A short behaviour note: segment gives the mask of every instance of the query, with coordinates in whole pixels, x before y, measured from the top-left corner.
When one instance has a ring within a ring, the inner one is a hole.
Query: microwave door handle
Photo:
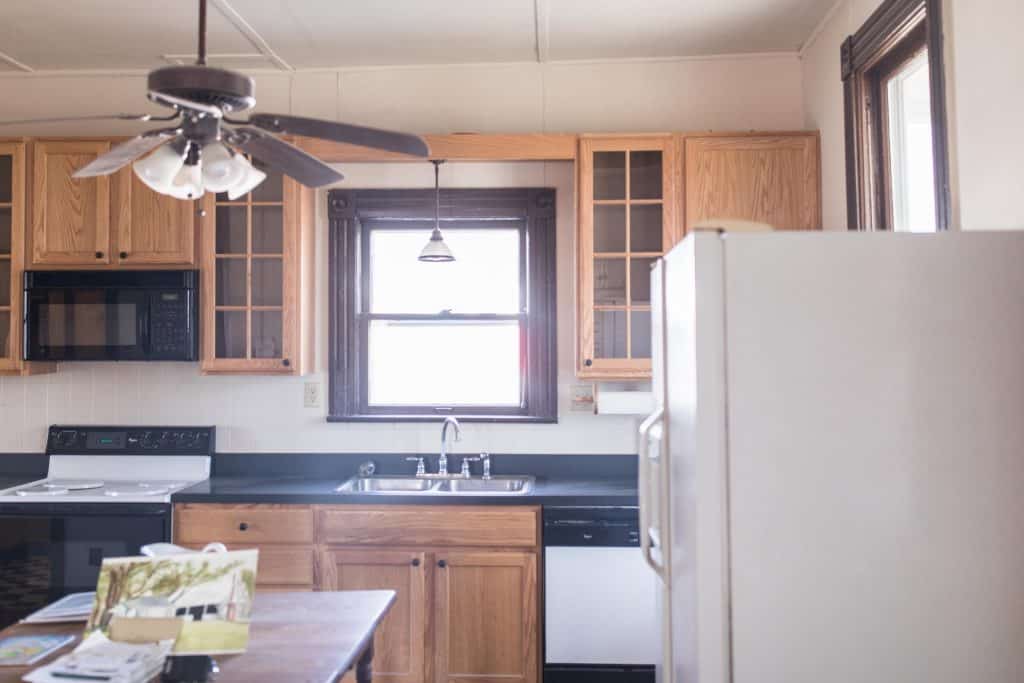
[[[149,297],[145,296],[140,304],[139,313],[137,320],[137,332],[139,345],[142,349],[145,356],[148,357],[151,351],[150,326],[150,316]]]
[[[650,444],[650,430],[663,419],[664,409],[660,407],[643,421],[639,429],[638,478],[638,512],[640,532],[641,551],[645,561],[655,572],[664,583],[666,579],[666,570],[653,556],[651,538],[650,502],[649,498],[650,484],[650,460],[648,452]]]

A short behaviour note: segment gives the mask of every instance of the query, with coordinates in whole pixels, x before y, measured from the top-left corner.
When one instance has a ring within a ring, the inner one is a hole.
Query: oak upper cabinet
[[[20,368],[21,298],[20,294],[21,288],[20,277],[23,254],[22,241],[24,233],[25,191],[24,185],[25,171],[25,145],[20,142],[0,142],[0,373],[17,372]]]
[[[196,202],[181,200],[155,192],[139,180],[130,166],[112,176],[112,230],[116,243],[115,257],[119,266],[127,268],[165,265],[170,266],[190,266],[196,263],[195,238],[197,219]]]
[[[77,180],[71,177],[75,171],[111,148],[108,141],[86,140],[38,140],[33,143],[32,190],[31,265],[102,265],[110,263],[110,178],[105,176]]]
[[[537,681],[538,661],[537,554],[532,553],[504,551],[443,551],[436,554],[435,585],[436,602],[435,655],[436,683],[458,683],[469,680],[490,682],[531,683]]]
[[[427,629],[426,620],[426,591],[428,567],[427,554],[416,550],[380,550],[374,549],[332,550],[321,551],[319,564],[321,571],[320,589],[326,591],[349,590],[392,590],[396,592],[396,600],[375,634],[374,679],[389,683],[423,683],[425,675]]]
[[[699,224],[713,224],[716,219],[736,219],[766,223],[778,229],[803,230],[821,229],[819,135],[812,133],[684,136],[685,231]]]
[[[678,165],[675,135],[630,137],[582,137],[579,148],[577,271],[577,375],[595,379],[625,379],[650,377],[651,367],[651,314],[650,267],[677,239]]]
[[[203,285],[202,318],[202,370],[206,373],[265,374],[301,374],[312,359],[312,299],[314,291],[312,253],[314,211],[313,191],[269,168],[263,168],[269,177],[251,193],[232,202],[223,194],[207,194],[202,201],[200,260]]]

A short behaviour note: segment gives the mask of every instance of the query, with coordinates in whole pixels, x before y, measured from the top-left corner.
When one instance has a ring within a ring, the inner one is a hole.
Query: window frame
[[[848,229],[855,231],[891,230],[893,225],[887,112],[883,85],[889,77],[923,50],[928,51],[936,229],[942,231],[950,229],[951,213],[941,0],[888,0],[878,8],[858,31],[843,42],[841,49],[842,78],[844,86],[846,153],[847,212]]]
[[[433,226],[435,190],[333,190],[328,193],[329,240],[328,422],[430,422],[452,416],[468,422],[557,423],[556,226],[554,189],[537,188],[518,189],[450,189],[441,191],[441,228],[455,230],[489,221],[522,225],[520,285],[525,305],[521,313],[504,316],[459,314],[433,315],[369,314],[369,269],[362,267],[368,256],[370,230],[399,226],[428,228]],[[384,318],[475,320],[518,319],[523,321],[522,399],[519,406],[370,406],[368,400],[366,347],[370,320]]]

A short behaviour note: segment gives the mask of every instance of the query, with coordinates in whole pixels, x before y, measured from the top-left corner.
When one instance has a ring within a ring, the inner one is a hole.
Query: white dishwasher
[[[543,512],[544,526],[545,632],[544,683],[654,683],[654,666],[658,656],[660,632],[656,604],[657,578],[643,560],[639,547],[638,511],[636,507],[546,507]]]

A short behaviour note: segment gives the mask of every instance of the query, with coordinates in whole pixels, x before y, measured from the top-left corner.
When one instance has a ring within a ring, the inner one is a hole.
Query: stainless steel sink
[[[390,476],[376,476],[360,477],[356,476],[335,488],[336,492],[346,494],[415,495],[525,495],[532,489],[535,479],[531,476],[497,476],[486,479],[480,478],[439,477],[433,478]]]
[[[441,481],[407,477],[372,476],[374,477],[354,477],[336,488],[335,492],[344,493],[419,494],[431,493],[440,487]]]
[[[500,494],[524,495],[531,490],[534,480],[532,476],[498,476],[487,479],[474,478],[466,479],[451,479],[446,481],[441,491],[454,494],[472,494],[481,495]]]

